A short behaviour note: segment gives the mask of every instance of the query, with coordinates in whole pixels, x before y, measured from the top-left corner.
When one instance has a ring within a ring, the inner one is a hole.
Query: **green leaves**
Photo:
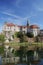
[[[0,42],[4,42],[5,40],[5,36],[2,34],[0,34]]]
[[[27,33],[27,36],[31,38],[34,37],[33,33]]]

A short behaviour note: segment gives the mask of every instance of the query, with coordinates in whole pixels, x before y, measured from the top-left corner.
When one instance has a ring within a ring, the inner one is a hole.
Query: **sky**
[[[27,23],[27,19],[29,21],[30,25],[33,24],[35,24],[39,26],[41,30],[42,28],[43,30],[43,0],[0,0],[0,33],[2,30],[2,28],[4,24],[4,22],[9,22],[19,25],[26,25]]]

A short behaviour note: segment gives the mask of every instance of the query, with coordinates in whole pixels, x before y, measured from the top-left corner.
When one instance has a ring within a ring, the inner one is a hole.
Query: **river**
[[[39,63],[35,64],[29,64],[32,65],[43,65],[43,59],[41,59]],[[16,64],[19,65],[28,65],[26,64]]]
[[[2,59],[0,55],[0,65],[2,65]]]
[[[13,64],[16,65],[43,65],[43,57],[42,59],[43,55],[43,54],[37,53],[41,55],[38,57],[41,57],[39,62],[34,64],[30,64],[32,63],[29,64],[30,63],[27,64]],[[0,65],[2,65],[2,59],[0,55]],[[34,57],[36,54],[35,52],[35,54]],[[42,51],[42,53],[43,53],[43,52]],[[30,57],[30,56],[29,55],[29,57]],[[32,58],[32,57],[31,56],[31,58]],[[28,60],[29,60],[29,59],[28,58]],[[31,62],[31,61],[30,60],[30,62]]]

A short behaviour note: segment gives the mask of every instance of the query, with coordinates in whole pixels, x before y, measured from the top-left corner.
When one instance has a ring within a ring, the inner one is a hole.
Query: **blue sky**
[[[28,18],[30,24],[38,24],[36,25],[40,26],[41,29],[43,29],[43,0],[0,0],[0,32],[2,29],[3,25],[5,21],[8,22],[13,22],[15,24],[22,25],[26,25],[27,21]]]

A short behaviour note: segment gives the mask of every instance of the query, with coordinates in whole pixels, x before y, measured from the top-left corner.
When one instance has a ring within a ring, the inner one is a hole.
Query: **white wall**
[[[20,28],[17,26],[15,26],[15,31],[18,32],[20,31]]]
[[[39,29],[35,29],[37,28],[33,29],[28,29],[28,32],[30,32],[34,34],[34,37],[38,35],[39,31]]]
[[[38,29],[33,29],[33,31],[32,31],[34,35],[34,37],[38,35]]]
[[[19,32],[20,31],[20,27],[16,26],[18,25],[10,27],[9,27],[5,25],[3,27],[4,32],[5,31],[7,31],[6,35],[8,35],[8,31],[11,31],[10,35],[11,33],[11,35],[15,33],[13,32]],[[35,35],[33,36],[37,36],[39,32],[39,29],[34,28],[36,29],[32,29],[28,28],[28,32],[31,32]],[[23,33],[25,31],[26,34],[27,32],[27,28],[22,28]]]

